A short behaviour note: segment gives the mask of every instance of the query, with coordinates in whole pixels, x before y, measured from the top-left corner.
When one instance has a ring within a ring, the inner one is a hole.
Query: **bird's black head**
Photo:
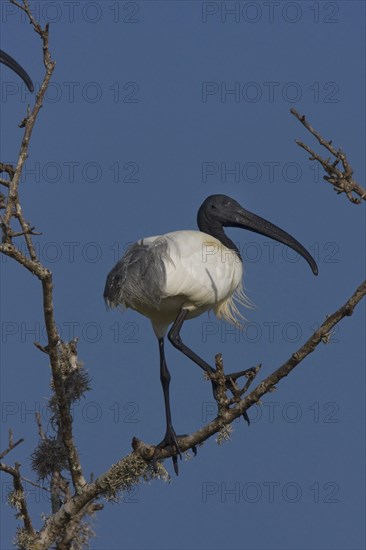
[[[227,247],[234,250],[240,255],[238,250],[234,243],[224,234],[223,227],[238,227],[261,234],[286,245],[298,252],[309,264],[314,274],[318,275],[318,269],[315,261],[308,251],[295,239],[289,234],[270,222],[246,210],[235,200],[225,195],[218,194],[207,197],[200,207],[197,216],[197,223],[200,230],[215,237],[223,243]]]
[[[201,228],[201,226],[216,227],[234,226],[235,220],[235,213],[241,209],[242,209],[241,205],[236,201],[226,195],[218,194],[214,195],[211,195],[205,199],[198,211],[197,219],[197,223],[201,231],[208,232]]]

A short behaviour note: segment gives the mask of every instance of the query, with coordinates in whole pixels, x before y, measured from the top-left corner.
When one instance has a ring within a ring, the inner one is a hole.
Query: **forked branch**
[[[346,153],[344,153],[340,147],[338,150],[333,147],[332,142],[324,139],[310,124],[304,115],[300,115],[293,107],[290,111],[303,125],[334,158],[332,161],[331,157],[323,158],[312,149],[308,145],[297,139],[295,141],[298,145],[310,154],[309,160],[319,162],[327,174],[322,178],[334,186],[335,191],[339,194],[344,193],[353,204],[360,204],[362,200],[366,201],[366,189],[353,179],[353,170],[349,163]],[[342,170],[339,166],[341,162]],[[354,197],[355,193],[359,197]]]

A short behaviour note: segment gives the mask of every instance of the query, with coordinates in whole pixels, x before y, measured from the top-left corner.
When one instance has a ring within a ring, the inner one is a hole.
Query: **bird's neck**
[[[210,235],[214,237],[221,242],[224,246],[230,250],[234,251],[236,253],[240,260],[242,260],[241,255],[239,250],[235,244],[226,234],[223,229],[222,225],[216,225],[203,223],[199,223],[199,227],[200,231]]]

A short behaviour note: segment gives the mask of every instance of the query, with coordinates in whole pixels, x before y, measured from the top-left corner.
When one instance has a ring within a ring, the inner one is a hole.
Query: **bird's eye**
[[[211,206],[211,209],[216,209],[216,207],[213,203]]]

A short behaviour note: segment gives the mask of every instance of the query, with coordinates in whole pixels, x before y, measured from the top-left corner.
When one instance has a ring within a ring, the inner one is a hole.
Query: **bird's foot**
[[[233,396],[238,399],[246,392],[252,382],[258,371],[260,367],[253,367],[248,369],[240,371],[235,372],[230,374],[224,375],[226,390],[230,390]],[[214,396],[216,401],[220,400],[219,399],[219,389],[220,385],[218,382],[211,380],[212,382]],[[238,387],[237,380],[242,377],[246,377],[247,381],[242,389]],[[249,426],[250,420],[246,410],[242,415],[244,419]]]
[[[245,376],[250,383],[254,377],[256,373],[256,367],[240,371],[229,374],[223,376],[225,383],[226,389],[231,391],[232,394],[235,395],[242,391],[238,386],[236,382],[240,377]],[[211,378],[211,381],[215,398],[216,399],[219,386],[224,385],[215,379]],[[249,385],[248,382],[245,385],[245,389]],[[216,370],[214,374],[216,374]]]
[[[167,430],[163,440],[157,445],[156,445],[154,453],[152,459],[152,463],[154,472],[157,472],[157,462],[160,457],[161,451],[167,447],[171,447],[176,449],[177,453],[174,455],[172,457],[173,464],[176,475],[179,475],[178,460],[177,458],[179,454],[180,459],[182,459],[182,454],[179,445],[178,441],[178,437],[172,427],[167,429]]]
[[[176,454],[172,456],[173,465],[176,475],[179,475],[178,456],[182,459],[182,453],[179,444],[179,439],[182,438],[187,437],[188,434],[177,435],[172,427],[167,430],[163,440],[156,446],[152,459],[152,464],[154,472],[156,473],[158,469],[157,464],[161,454],[161,450],[168,447],[175,448],[177,452]],[[195,445],[191,447],[195,456],[197,453],[197,449]]]
[[[245,385],[245,387],[249,387],[250,383],[258,372],[258,367],[253,367],[248,369],[240,371],[225,375],[226,388],[231,391],[234,395],[239,389],[236,383],[237,379],[242,377],[246,377],[248,381]]]

